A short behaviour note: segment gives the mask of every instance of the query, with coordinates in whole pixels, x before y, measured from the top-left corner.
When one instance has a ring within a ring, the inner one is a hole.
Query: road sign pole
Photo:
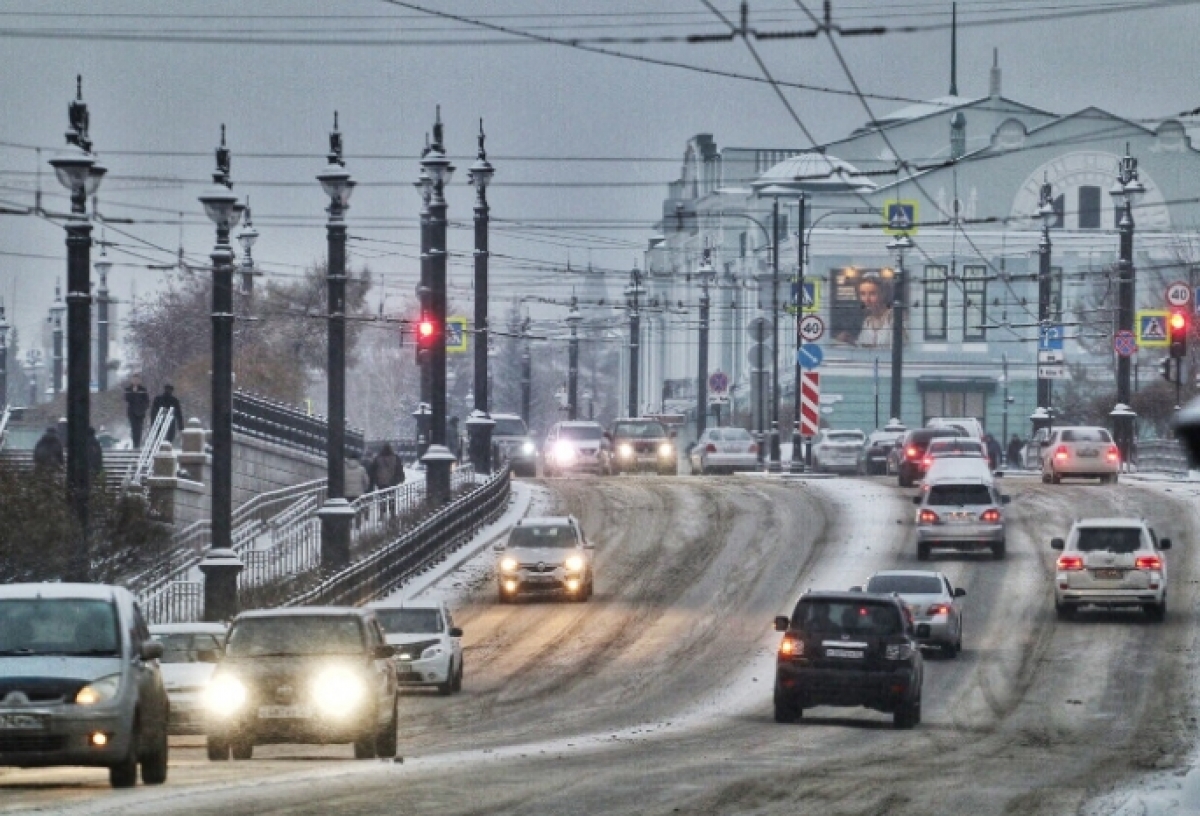
[[[794,370],[794,412],[792,442],[792,455],[790,469],[794,473],[803,471],[803,441],[801,431],[801,412],[803,371],[799,353],[803,343],[801,328],[804,317],[806,226],[807,215],[806,196],[801,192],[798,202],[798,226],[797,239],[798,255],[797,272],[799,299],[796,311],[796,347],[797,351]]]

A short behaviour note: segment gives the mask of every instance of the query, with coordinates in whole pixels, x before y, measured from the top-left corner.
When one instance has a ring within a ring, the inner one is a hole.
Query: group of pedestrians
[[[345,459],[344,496],[347,500],[352,502],[366,493],[385,490],[403,484],[406,478],[403,463],[390,444],[385,443],[379,453],[366,467],[357,456],[349,455]]]
[[[65,465],[65,429],[60,426],[49,426],[36,443],[33,453],[34,473],[47,477],[60,477]],[[96,428],[88,426],[86,444],[86,455],[89,474],[93,481],[103,476],[104,470],[103,448],[97,437]]]
[[[150,416],[152,425],[160,412],[169,412],[168,425],[165,438],[169,442],[174,442],[176,434],[183,426],[183,411],[180,401],[174,394],[174,387],[170,384],[165,384],[161,393],[151,402],[150,396],[139,375],[133,375],[125,389],[126,412],[130,427],[132,446],[140,450],[146,418]]]

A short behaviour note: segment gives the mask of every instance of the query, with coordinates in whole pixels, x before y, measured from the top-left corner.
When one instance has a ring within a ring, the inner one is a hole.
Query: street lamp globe
[[[429,153],[421,161],[422,168],[427,172],[434,185],[445,185],[449,183],[456,169],[445,154],[440,145],[435,144],[430,149]]]
[[[317,175],[317,179],[320,183],[326,195],[342,209],[347,209],[351,195],[356,183],[351,179],[348,171],[342,166],[334,162],[330,162],[326,169]]]
[[[1052,227],[1057,219],[1057,214],[1053,202],[1051,185],[1047,182],[1042,185],[1040,193],[1039,206],[1036,214],[1044,228],[1048,229]]]
[[[228,188],[219,184],[213,184],[198,199],[203,206],[206,214],[218,228],[231,229],[237,222],[235,218],[240,220],[239,202],[236,195]]]
[[[245,226],[242,231],[238,233],[237,239],[242,248],[245,255],[249,257],[252,249],[260,235],[253,226],[249,216],[249,207],[246,208],[247,217]]]
[[[81,194],[85,196],[95,191],[103,174],[103,167],[100,176],[93,181],[92,171],[96,164],[95,158],[77,144],[71,144],[49,161],[55,171],[57,179],[74,197]]]
[[[468,171],[470,178],[470,184],[481,191],[486,190],[495,173],[493,165],[488,161],[483,153],[482,141],[483,137],[481,132],[480,139],[480,154],[476,161],[472,164]]]
[[[1136,166],[1134,169],[1134,175],[1131,181],[1125,184],[1125,195],[1131,206],[1137,206],[1144,196],[1146,191],[1144,186],[1136,175]]]

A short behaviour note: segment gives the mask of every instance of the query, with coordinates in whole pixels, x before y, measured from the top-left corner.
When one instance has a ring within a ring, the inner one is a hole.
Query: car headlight
[[[662,443],[658,449],[659,456],[666,457],[672,456],[674,453],[674,447],[669,443]]]
[[[331,668],[326,670],[315,679],[312,689],[313,701],[323,713],[337,717],[346,716],[357,709],[365,696],[366,689],[362,680],[350,670],[343,668]]]
[[[620,457],[627,458],[632,456],[634,452],[632,446],[626,443],[623,443],[618,446],[617,450]]]
[[[569,462],[574,460],[576,456],[576,451],[574,446],[568,442],[561,441],[556,444],[554,451],[555,456],[559,462]]]
[[[885,650],[885,659],[890,660],[907,660],[911,658],[913,654],[913,650],[911,644],[907,643],[901,643],[899,644],[887,644]]]
[[[525,442],[521,447],[521,452],[525,455],[531,455],[535,454],[536,450],[535,445],[531,442]]]
[[[443,652],[443,648],[439,643],[428,647],[421,652],[421,659],[426,659],[440,656]]]
[[[205,690],[205,706],[211,713],[219,715],[231,715],[241,708],[245,703],[248,695],[245,685],[236,677],[229,675],[222,675],[212,679]]]
[[[110,701],[116,697],[120,687],[120,673],[106,676],[86,684],[77,694],[73,702],[78,705],[92,705]]]
[[[515,558],[509,557],[504,557],[500,563],[500,569],[504,572],[512,572],[516,571],[519,565]]]
[[[583,570],[585,565],[584,559],[578,555],[571,555],[565,561],[565,567],[567,571],[578,572]]]

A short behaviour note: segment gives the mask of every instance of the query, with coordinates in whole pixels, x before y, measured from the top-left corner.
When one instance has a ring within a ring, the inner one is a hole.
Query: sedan
[[[865,586],[866,593],[897,594],[910,611],[917,640],[920,645],[938,648],[942,654],[954,658],[962,651],[962,619],[961,598],[965,597],[966,591],[960,587],[955,589],[946,575],[938,571],[895,570],[877,572],[869,578]],[[854,587],[861,591],[865,587]]]
[[[1065,477],[1098,477],[1101,484],[1117,482],[1120,468],[1120,453],[1107,429],[1099,427],[1060,427],[1052,429],[1049,438],[1041,448],[1042,482],[1058,484]]]
[[[755,470],[758,466],[758,447],[750,433],[745,429],[733,427],[708,428],[701,436],[688,455],[692,474],[707,474],[717,472],[733,472],[739,470]]]

